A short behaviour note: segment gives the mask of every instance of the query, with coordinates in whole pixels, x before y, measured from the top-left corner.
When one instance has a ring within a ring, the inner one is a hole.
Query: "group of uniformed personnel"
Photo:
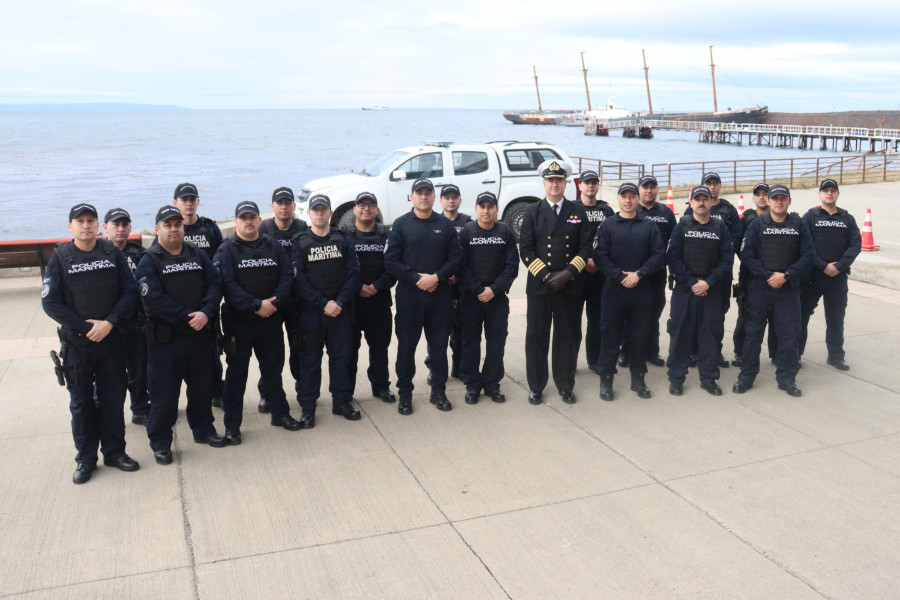
[[[98,213],[90,203],[71,207],[68,224],[74,240],[60,244],[49,262],[42,289],[43,308],[59,325],[61,348],[58,375],[69,391],[76,456],[75,484],[88,481],[102,451],[104,463],[128,472],[140,468],[125,452],[123,407],[126,391],[131,391],[132,422],[145,425],[155,461],[169,465],[181,383],[187,384],[187,420],[195,442],[217,447],[240,444],[244,397],[250,358],[255,353],[260,367],[258,412],[271,414],[271,424],[292,431],[314,427],[324,349],[328,351],[332,413],[353,421],[362,418],[352,403],[362,336],[368,345],[371,394],[385,402],[398,401],[389,387],[388,349],[392,331],[392,287],[397,284],[394,328],[398,341],[395,369],[400,415],[411,415],[416,346],[425,332],[431,403],[442,412],[453,409],[445,388],[449,376],[460,378],[466,386],[465,403],[476,404],[482,392],[496,402],[506,401],[501,389],[509,312],[508,292],[518,273],[519,255],[528,270],[525,357],[530,404],[541,404],[550,373],[564,403],[575,403],[574,381],[582,334],[582,312],[587,314],[585,344],[589,367],[600,376],[600,399],[613,400],[616,365],[630,368],[632,390],[644,399],[652,395],[644,380],[648,364],[668,366],[669,393],[681,396],[689,367],[697,365],[702,389],[718,396],[725,315],[730,303],[734,256],[741,258],[734,365],[741,369],[733,392],[746,392],[759,372],[759,352],[766,325],[779,388],[796,397],[802,394],[796,383],[809,317],[822,297],[826,305],[828,364],[844,371],[843,327],[849,267],[860,251],[861,237],[853,217],[836,206],[839,185],[829,178],[820,183],[820,205],[801,217],[788,211],[791,192],[783,185],[754,187],[755,206],[738,219],[732,205],[718,196],[722,180],[711,172],[692,190],[686,215],[677,223],[671,210],[656,202],[659,187],[652,175],[618,187],[618,213],[598,198],[599,174],[589,170],[580,174],[580,202],[564,198],[571,167],[561,160],[548,160],[539,167],[546,197],[525,210],[517,245],[513,231],[498,220],[498,197],[487,191],[474,198],[475,220],[459,212],[460,188],[450,183],[441,189],[442,214],[434,210],[435,185],[425,178],[411,184],[411,211],[396,219],[389,231],[380,222],[376,195],[364,191],[354,200],[354,222],[340,229],[331,228],[332,206],[326,195],[309,198],[309,226],[294,218],[295,200],[291,188],[277,188],[271,198],[275,218],[262,221],[257,203],[242,200],[234,209],[235,234],[224,240],[216,223],[197,215],[199,195],[194,184],[179,184],[172,205],[161,206],[155,218],[156,239],[148,250],[128,241],[132,218],[123,208],[110,209],[103,223],[108,239],[98,238]],[[290,370],[301,411],[299,420],[292,418],[281,378],[285,359],[284,328],[287,332]],[[665,307],[666,265],[671,287],[668,360],[659,356],[659,319]],[[211,406],[223,406],[225,434],[217,433]],[[220,352],[228,365],[223,382]]]

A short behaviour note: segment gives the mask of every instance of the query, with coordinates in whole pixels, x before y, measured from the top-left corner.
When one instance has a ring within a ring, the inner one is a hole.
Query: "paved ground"
[[[813,316],[809,347],[798,380],[804,397],[794,400],[776,389],[773,365],[764,364],[755,388],[741,397],[730,393],[736,369],[722,370],[723,398],[707,396],[692,372],[682,398],[669,397],[663,369],[652,368],[647,380],[655,396],[644,401],[627,391],[627,375],[617,378],[615,403],[598,401],[598,378],[580,364],[575,406],[563,405],[551,388],[542,407],[527,404],[524,362],[524,270],[514,290],[507,357],[506,404],[464,405],[462,384],[454,380],[448,392],[455,410],[441,414],[428,403],[423,371],[416,376],[415,414],[401,418],[395,407],[368,397],[365,381],[357,385],[363,421],[352,423],[331,416],[325,397],[316,429],[294,433],[274,428],[256,411],[256,386],[248,385],[243,446],[218,449],[194,444],[182,414],[176,432],[177,463],[166,467],[155,465],[142,427],[127,425],[128,452],[143,465],[135,474],[100,466],[89,483],[78,487],[69,482],[74,465],[66,393],[52,377],[48,351],[57,346],[52,322],[40,311],[38,278],[0,279],[0,475],[4,489],[0,499],[0,598],[562,598],[792,598],[896,598],[900,593],[900,461],[900,382],[892,356],[900,345],[900,292],[852,281],[846,347],[852,370],[843,374],[826,366],[822,312]],[[875,239],[890,256],[900,241],[900,222],[894,207],[878,207]]]

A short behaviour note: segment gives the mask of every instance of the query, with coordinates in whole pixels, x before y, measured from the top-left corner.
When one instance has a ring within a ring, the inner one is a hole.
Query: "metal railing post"
[[[866,173],[866,155],[863,155],[862,160],[862,183],[865,183]]]
[[[733,161],[733,192],[737,191],[737,160]]]
[[[790,159],[790,184],[789,182],[790,187],[793,187],[794,167],[794,158]]]

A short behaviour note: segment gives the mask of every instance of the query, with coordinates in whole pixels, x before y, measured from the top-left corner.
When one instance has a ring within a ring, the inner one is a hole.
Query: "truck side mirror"
[[[393,181],[402,181],[406,180],[407,176],[406,172],[403,170],[397,170],[392,172],[390,179]]]

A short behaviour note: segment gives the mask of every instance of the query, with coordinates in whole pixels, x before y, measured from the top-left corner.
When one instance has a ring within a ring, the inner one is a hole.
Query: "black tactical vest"
[[[505,224],[499,223],[493,231],[487,231],[477,226],[475,222],[470,222],[465,227],[469,238],[468,247],[469,266],[476,280],[480,281],[483,285],[488,286],[492,284],[504,269],[506,260],[507,244],[505,238],[500,235]]]
[[[385,273],[384,260],[384,248],[388,234],[387,229],[379,223],[375,223],[372,232],[360,232],[354,228],[345,230],[354,243],[360,266],[360,284],[372,284]]]
[[[334,300],[347,279],[346,257],[344,253],[345,234],[338,230],[332,228],[327,236],[323,239],[314,238],[312,232],[307,232],[298,236],[295,241],[299,244],[300,252],[300,257],[304,264],[305,270],[314,288],[329,300]]]
[[[307,223],[295,218],[287,230],[281,230],[275,225],[274,218],[263,221],[260,227],[260,233],[270,236],[279,242],[285,249],[290,257],[291,255],[294,237],[308,229]]]
[[[227,244],[227,249],[233,261],[234,266],[235,280],[242,289],[252,296],[260,300],[271,298],[278,285],[280,276],[280,268],[278,263],[279,249],[278,241],[268,237],[261,237],[262,242],[257,248],[253,248],[233,237],[229,237],[222,243]]]
[[[697,222],[692,215],[685,215],[682,219],[682,234],[683,260],[686,267],[694,276],[700,279],[706,278],[718,266],[723,239],[727,238],[727,229],[722,220],[711,218],[708,224],[704,225]]]
[[[202,300],[206,293],[206,286],[202,263],[199,258],[201,250],[192,244],[185,242],[184,249],[181,254],[174,256],[165,251],[160,245],[155,244],[146,251],[157,267],[163,287],[163,293],[187,308],[189,312],[194,312],[200,309]]]
[[[800,255],[800,230],[802,226],[801,218],[795,213],[790,213],[783,223],[774,223],[770,213],[767,212],[760,216],[760,236],[757,255],[767,270],[775,272],[783,272],[798,260]]]
[[[846,223],[841,218],[840,211],[833,216],[820,209],[816,211],[811,234],[813,239],[816,252],[825,262],[829,263],[838,261],[847,249],[849,245],[850,230]]]
[[[63,272],[63,283],[67,304],[81,319],[106,319],[121,296],[119,282],[117,256],[114,244],[108,240],[98,238],[94,247],[90,252],[83,252],[77,249],[74,242],[59,243],[54,251],[60,261]]]
[[[143,247],[139,244],[132,242],[126,242],[126,245],[123,251],[126,257],[128,265],[133,275],[136,270],[144,251]]]
[[[212,260],[217,249],[218,248],[213,246],[217,236],[214,235],[215,222],[208,218],[199,216],[197,222],[192,225],[184,225],[185,230],[184,241],[194,245],[205,253]]]
[[[653,222],[657,227],[662,237],[663,245],[667,244],[672,232],[672,225],[666,218],[666,212],[657,207],[660,206],[657,202],[652,209],[648,209],[639,204],[637,208],[637,214]]]
[[[606,203],[599,200],[594,206],[587,206],[582,203],[587,216],[587,221],[594,225],[593,230],[605,219],[614,214],[614,212],[610,206]]]

